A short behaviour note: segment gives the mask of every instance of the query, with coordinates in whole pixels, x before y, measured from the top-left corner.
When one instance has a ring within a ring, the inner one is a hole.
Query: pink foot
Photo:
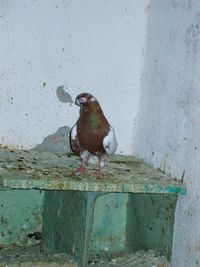
[[[87,168],[81,165],[75,172],[76,175],[84,174],[87,173]]]
[[[105,176],[105,171],[100,170],[96,172],[96,175],[97,177],[101,177]]]

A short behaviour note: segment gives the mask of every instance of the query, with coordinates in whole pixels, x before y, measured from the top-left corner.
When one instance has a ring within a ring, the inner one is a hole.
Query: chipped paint
[[[110,194],[103,195],[98,197],[95,203],[93,224],[92,238],[91,236],[92,242],[91,247],[92,253],[99,253],[106,252],[111,254],[117,252],[124,251],[126,246],[126,220],[127,206],[128,194],[121,194],[114,193]]]
[[[1,191],[0,196],[0,246],[11,245],[11,244],[22,245],[28,245],[40,242],[37,238],[35,239],[28,235],[33,233],[42,231],[42,222],[43,192],[34,190],[25,190],[22,195],[22,190],[8,190],[4,191]]]

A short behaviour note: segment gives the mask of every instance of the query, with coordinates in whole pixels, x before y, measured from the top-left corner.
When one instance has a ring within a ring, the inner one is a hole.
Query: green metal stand
[[[91,238],[94,216],[94,207],[96,198],[104,193],[99,192],[63,191],[45,191],[43,221],[43,233],[47,248],[52,252],[61,252],[69,254],[76,258],[80,267],[87,267],[89,256],[91,245]],[[126,251],[134,252],[140,250],[154,250],[159,251],[169,259],[171,259],[173,232],[174,218],[177,196],[173,195],[147,194],[129,194],[126,222]]]
[[[104,194],[99,192],[61,191],[46,191],[44,199],[43,226],[44,239],[48,248],[52,252],[64,252],[73,256],[77,259],[80,267],[84,267],[87,266],[88,262],[90,248],[91,236],[93,222],[93,218],[94,204],[97,196]]]
[[[177,197],[176,195],[162,194],[130,194],[129,197],[127,213],[127,251],[134,252],[140,250],[154,250],[159,251],[168,258],[169,262],[171,260],[172,250],[174,219]]]

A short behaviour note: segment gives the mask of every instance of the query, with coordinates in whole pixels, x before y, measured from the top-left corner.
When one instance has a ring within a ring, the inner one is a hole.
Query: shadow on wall
[[[194,17],[191,10],[196,8],[191,6],[192,2],[185,0],[181,1],[173,0],[169,1],[157,0],[151,0],[148,7],[149,16],[148,21],[148,28],[146,40],[146,47],[144,63],[144,69],[141,81],[141,97],[136,129],[134,136],[134,154],[144,159],[144,161],[153,163],[155,167],[160,167],[165,171],[181,178],[183,172],[185,157],[185,148],[187,144],[187,129],[192,129],[187,127],[188,119],[194,95],[193,85],[194,81],[195,65],[197,60],[198,42],[200,30],[198,25],[196,25]]]
[[[52,152],[56,153],[63,154],[70,152],[71,152],[71,150],[69,142],[69,137],[70,129],[72,129],[68,126],[63,126],[58,129],[54,134],[48,135],[48,136],[44,138],[43,142],[32,149],[33,150],[43,152],[43,151],[48,152]],[[56,93],[58,100],[63,103],[68,103],[72,104],[73,102],[71,95],[67,92],[65,90],[63,85],[62,85],[57,88]]]
[[[70,152],[71,152],[71,150],[69,142],[69,137],[70,127],[66,126],[63,126],[58,129],[56,133],[50,135],[44,138],[43,142],[32,149],[33,150],[43,152],[43,151],[48,152],[52,152],[56,153],[63,154]]]

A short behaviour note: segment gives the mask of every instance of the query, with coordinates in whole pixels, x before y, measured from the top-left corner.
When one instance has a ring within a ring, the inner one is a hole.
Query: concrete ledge
[[[145,164],[134,157],[130,156],[116,155],[108,158],[107,165],[106,176],[102,179],[97,179],[94,173],[97,168],[96,164],[90,164],[88,174],[79,176],[78,177],[74,175],[74,170],[78,167],[80,162],[79,158],[71,154],[59,155],[53,153],[32,151],[0,149],[0,184],[2,188],[25,189],[59,190],[91,191],[98,192],[109,192],[144,193],[185,194],[185,186],[180,180],[176,180],[147,164]]]

